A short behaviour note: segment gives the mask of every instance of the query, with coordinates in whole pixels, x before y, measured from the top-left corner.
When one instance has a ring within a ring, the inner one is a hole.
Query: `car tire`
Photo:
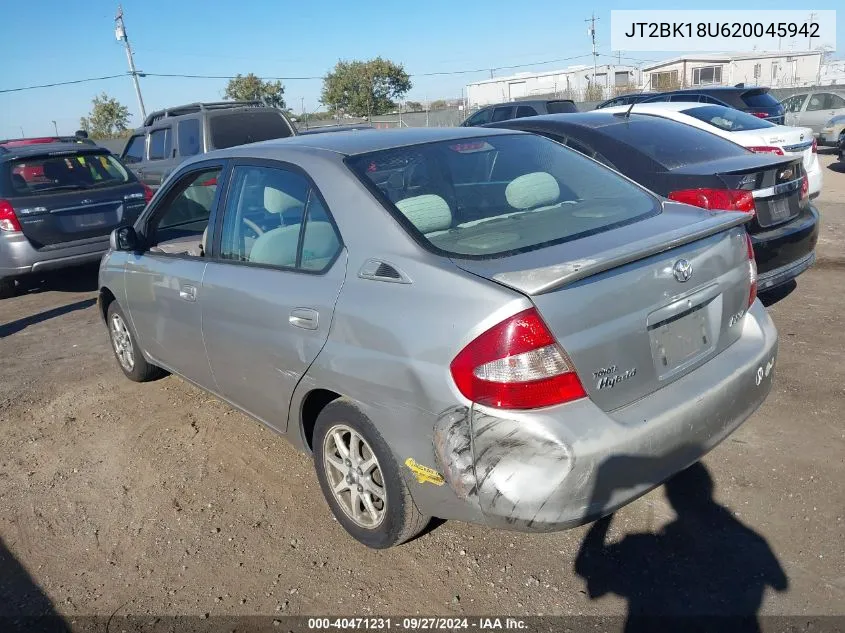
[[[14,279],[0,279],[0,299],[4,299],[13,297],[16,293],[16,283]]]
[[[117,301],[112,301],[108,308],[106,320],[110,340],[113,352],[120,368],[129,379],[136,382],[146,382],[159,378],[165,374],[164,370],[146,361],[137,344],[135,336],[124,314]]]
[[[368,417],[350,399],[342,398],[329,403],[319,414],[314,428],[313,453],[314,463],[321,489],[336,519],[352,537],[368,547],[382,549],[401,544],[419,534],[431,520],[420,512],[412,498],[393,453]],[[338,442],[347,449],[347,461],[338,447]],[[347,466],[347,476],[343,475],[343,470],[329,461]],[[357,508],[358,518],[353,518],[353,507]],[[343,486],[347,488],[337,493],[333,490]],[[378,491],[384,496],[380,499],[374,491]],[[354,444],[353,434],[359,438]],[[374,466],[367,466],[374,459]]]

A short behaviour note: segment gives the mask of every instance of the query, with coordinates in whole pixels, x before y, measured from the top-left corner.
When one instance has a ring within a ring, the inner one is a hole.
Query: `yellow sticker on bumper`
[[[444,478],[435,470],[429,467],[416,463],[413,458],[408,458],[405,462],[405,464],[415,475],[419,483],[430,483],[441,487],[444,483]]]

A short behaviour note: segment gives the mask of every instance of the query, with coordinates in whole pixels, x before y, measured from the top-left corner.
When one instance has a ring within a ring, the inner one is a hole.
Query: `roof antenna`
[[[630,118],[630,114],[633,108],[636,103],[636,101],[632,101],[629,108],[628,109],[624,114],[624,118]]]

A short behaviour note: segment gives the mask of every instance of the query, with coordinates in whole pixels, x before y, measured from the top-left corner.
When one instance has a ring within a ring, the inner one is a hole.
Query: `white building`
[[[845,60],[833,60],[822,65],[819,85],[838,85],[845,86]]]
[[[748,85],[763,85],[775,88],[814,85],[820,80],[823,53],[819,51],[790,51],[772,52],[726,53],[687,55],[670,59],[642,67],[642,87],[648,90],[662,90],[682,87],[686,88],[709,85],[725,85],[730,86],[740,83]]]
[[[573,66],[560,70],[541,72],[524,72],[506,77],[497,77],[472,83],[466,86],[466,97],[468,106],[474,107],[543,95],[555,95],[561,98],[584,99],[589,85],[594,84],[601,89],[601,98],[612,96],[616,88],[634,87],[640,83],[639,70],[633,66],[605,64],[595,67],[595,82],[593,82],[594,67],[585,65]],[[589,95],[596,99],[598,95]]]

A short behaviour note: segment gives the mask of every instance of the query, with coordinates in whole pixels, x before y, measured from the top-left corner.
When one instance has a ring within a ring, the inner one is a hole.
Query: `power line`
[[[74,80],[37,85],[28,86],[4,89],[0,89],[0,93],[16,92],[35,89],[69,85],[117,78],[127,76],[124,74],[119,74],[115,75],[112,75]]]
[[[447,71],[440,71],[410,74],[411,77],[420,77],[443,76],[478,73],[500,70],[508,70],[533,66],[537,66],[585,58],[592,55],[585,54],[575,56],[513,65],[499,66],[474,69]],[[42,88],[55,87],[111,79],[125,76],[125,74],[112,75],[21,87],[0,89],[0,93],[16,92]],[[155,73],[138,71],[138,77],[154,77],[196,79],[208,79],[227,80],[236,79],[239,75],[211,75],[168,73]],[[261,80],[285,81],[308,80],[324,80],[324,76],[271,77],[262,75]]]

